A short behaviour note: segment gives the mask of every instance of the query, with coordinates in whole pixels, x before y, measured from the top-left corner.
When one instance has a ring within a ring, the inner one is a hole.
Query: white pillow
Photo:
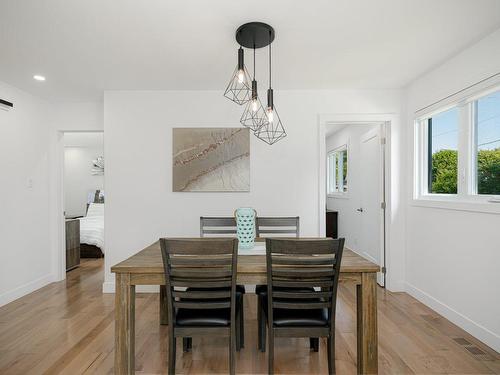
[[[104,216],[104,204],[102,203],[91,203],[89,206],[86,217]]]

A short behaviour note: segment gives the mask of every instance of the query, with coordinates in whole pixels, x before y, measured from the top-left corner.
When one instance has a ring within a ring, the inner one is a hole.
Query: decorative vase
[[[239,242],[239,248],[244,249],[250,249],[254,247],[254,243],[256,232],[255,225],[256,211],[252,208],[239,208],[235,210],[235,215],[237,230],[237,235]]]

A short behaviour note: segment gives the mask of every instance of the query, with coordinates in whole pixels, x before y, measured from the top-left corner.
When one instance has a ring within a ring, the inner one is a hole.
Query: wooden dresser
[[[65,223],[66,231],[66,271],[70,270],[77,267],[80,263],[80,221],[77,219],[67,219]]]
[[[327,208],[326,215],[326,237],[334,238],[338,238],[338,213],[337,211],[329,210]]]

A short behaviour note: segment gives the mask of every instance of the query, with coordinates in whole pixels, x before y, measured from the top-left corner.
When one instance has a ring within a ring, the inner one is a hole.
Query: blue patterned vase
[[[250,249],[254,247],[254,242],[256,233],[255,224],[256,211],[251,208],[239,208],[235,211],[235,215],[237,227],[237,235],[239,242],[239,248],[244,249]]]

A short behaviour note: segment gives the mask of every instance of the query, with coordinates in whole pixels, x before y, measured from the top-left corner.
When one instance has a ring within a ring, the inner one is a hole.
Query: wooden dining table
[[[135,289],[136,285],[160,285],[160,299],[159,316],[160,324],[167,324],[167,308],[164,271],[159,240],[123,261],[111,267],[111,272],[115,274],[115,365],[114,370],[116,374],[133,374],[135,370]],[[377,288],[376,275],[380,267],[350,250],[345,248],[342,259],[339,282],[353,282],[356,286],[357,326],[357,366],[359,374],[378,374],[377,296]],[[249,285],[266,284],[266,260],[264,255],[240,250],[238,255],[237,284]]]

